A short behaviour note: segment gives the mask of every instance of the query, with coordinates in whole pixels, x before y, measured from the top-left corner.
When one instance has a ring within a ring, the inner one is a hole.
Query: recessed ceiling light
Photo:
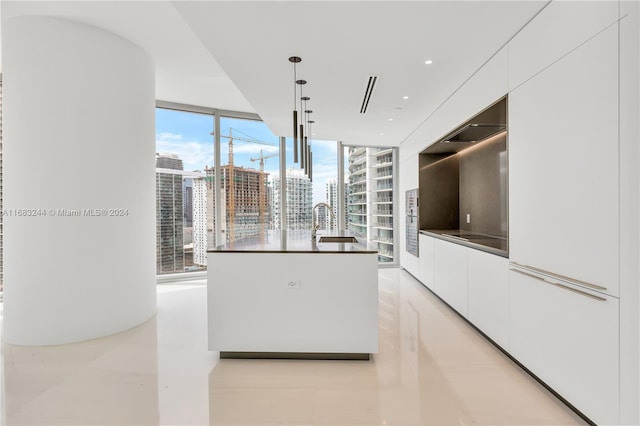
[[[385,133],[380,133],[380,136],[383,136],[384,134]]]
[[[393,121],[393,118],[389,118],[388,121]]]
[[[409,96],[403,96],[403,100],[404,98],[405,100],[409,98]]]
[[[316,133],[312,133],[312,136],[316,136]]]
[[[431,60],[427,60],[426,59],[425,64],[429,65],[433,63],[433,61]]]

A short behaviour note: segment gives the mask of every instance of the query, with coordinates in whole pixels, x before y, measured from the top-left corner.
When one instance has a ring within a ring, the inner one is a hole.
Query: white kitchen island
[[[259,238],[228,244],[208,251],[208,323],[209,349],[221,352],[221,357],[280,358],[369,359],[369,354],[378,352],[378,301],[377,250],[373,245],[361,240],[356,243],[313,243],[308,231],[289,231],[285,233],[271,231]]]

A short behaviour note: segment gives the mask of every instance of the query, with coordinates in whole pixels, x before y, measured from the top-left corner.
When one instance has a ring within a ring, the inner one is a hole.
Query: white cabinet
[[[619,348],[618,299],[566,284],[570,289],[551,284],[520,272],[510,271],[509,317],[509,353],[597,424],[618,424],[619,378]],[[582,291],[588,294],[579,293],[574,290]]]
[[[508,259],[473,249],[468,249],[468,318],[472,323],[503,348],[508,350]]]
[[[435,267],[434,278],[436,293],[440,297],[463,316],[467,318],[467,248],[463,246],[436,239],[434,242],[434,263]]]
[[[619,155],[618,126],[618,32],[615,26],[604,31],[509,94],[509,191],[510,257],[513,261],[604,287],[608,294],[618,295],[619,215],[618,167]]]
[[[435,268],[434,261],[435,263],[434,252],[434,238],[426,235],[420,234],[419,237],[419,279],[424,285],[436,293],[434,277]]]
[[[509,56],[509,89],[513,89],[550,65],[608,26],[617,21],[619,14],[619,5],[617,1],[554,1],[549,4],[537,17],[520,31],[508,44]]]

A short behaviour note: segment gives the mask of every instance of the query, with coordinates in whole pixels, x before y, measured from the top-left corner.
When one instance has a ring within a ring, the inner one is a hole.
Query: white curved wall
[[[4,338],[9,343],[25,345],[51,345],[96,338],[131,328],[150,318],[156,310],[155,275],[155,215],[154,68],[151,58],[142,49],[115,35],[96,28],[60,19],[34,16],[9,19],[3,26],[4,148],[4,209],[13,214],[12,209],[45,209],[47,216],[5,216],[4,231],[5,262],[4,267]],[[127,209],[127,216],[61,216],[57,209]]]

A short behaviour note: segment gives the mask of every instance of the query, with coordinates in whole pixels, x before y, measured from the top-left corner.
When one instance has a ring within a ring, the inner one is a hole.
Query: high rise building
[[[338,188],[337,179],[333,178],[327,180],[325,184],[325,194],[327,203],[331,204],[334,216],[332,217],[328,211],[325,213],[326,217],[325,220],[329,227],[325,229],[338,230],[338,222],[337,224],[338,216]],[[348,217],[348,183],[344,182],[344,215],[346,221]]]
[[[164,169],[177,170],[183,170],[183,162],[177,155],[171,154],[162,154],[156,153],[156,168]]]
[[[357,236],[368,238],[368,226],[369,222],[367,218],[369,196],[368,193],[367,168],[367,148],[363,147],[349,147],[348,152],[348,179],[344,179],[348,182],[348,214],[346,227]]]
[[[184,177],[183,182],[183,215],[184,224],[185,228],[193,226],[193,178],[188,177]]]
[[[380,262],[394,262],[394,238],[393,231],[394,227],[393,206],[393,148],[378,148],[350,147],[348,153],[348,169],[349,173],[348,184],[348,228],[355,234],[366,238],[377,243]]]
[[[230,180],[230,165],[221,166],[221,173],[222,185],[225,196],[227,230],[227,241],[236,240],[255,235],[268,228],[269,207],[267,203],[267,184],[268,174],[257,170],[234,166],[233,171],[233,185]]]
[[[156,154],[156,238],[157,274],[177,272],[183,272],[185,267],[184,256],[183,227],[183,192],[182,161],[175,154]]]
[[[287,170],[286,183],[286,221],[288,230],[311,229],[312,225],[312,184],[309,178],[304,174],[303,170],[291,168]],[[279,173],[274,173],[270,178],[270,182],[272,190],[271,207],[274,229],[280,229],[280,177]]]
[[[330,214],[330,210],[324,205],[317,206],[317,219],[318,229],[323,230],[330,230],[333,225]]]
[[[221,230],[222,238],[221,244],[232,239],[237,240],[255,235],[270,228],[270,221],[271,215],[269,203],[267,174],[253,169],[234,166],[233,171],[233,186],[230,182],[230,167],[226,165],[221,167],[221,178],[224,203],[221,207],[224,220]],[[206,265],[206,252],[208,247],[214,247],[219,244],[215,241],[215,208],[214,189],[215,175],[214,168],[205,167],[204,175],[193,180],[193,260],[196,265]]]
[[[207,264],[207,248],[215,246],[215,240],[214,223],[215,219],[214,208],[214,200],[213,169],[207,168],[202,176],[193,180],[193,259],[194,265],[199,265],[203,266]]]

